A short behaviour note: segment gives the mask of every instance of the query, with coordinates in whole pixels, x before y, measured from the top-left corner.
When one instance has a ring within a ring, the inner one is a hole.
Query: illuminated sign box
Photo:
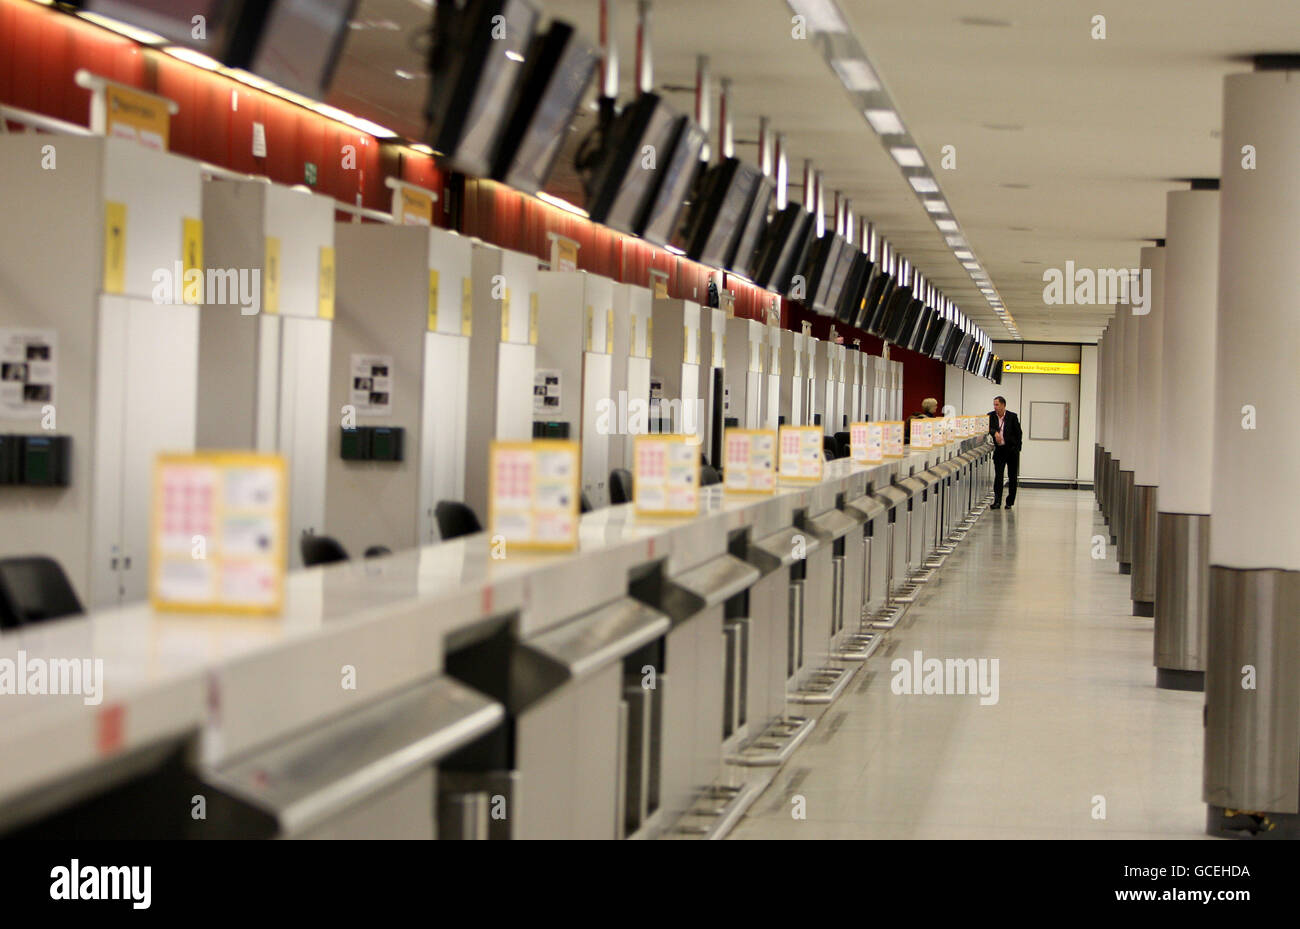
[[[1080,374],[1080,365],[1076,362],[1022,361],[1003,361],[1003,373],[1024,374],[1052,374],[1075,375]]]

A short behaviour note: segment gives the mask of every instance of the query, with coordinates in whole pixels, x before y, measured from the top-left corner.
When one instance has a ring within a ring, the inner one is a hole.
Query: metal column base
[[[1203,799],[1207,804],[1239,809],[1300,814],[1300,698],[1300,622],[1300,570],[1240,569],[1211,565],[1210,572],[1205,692],[1205,726]]]
[[[893,629],[903,617],[907,611],[909,603],[902,603],[894,601],[881,608],[870,620],[867,625],[872,629],[889,630]]]
[[[1134,485],[1132,496],[1133,531],[1131,552],[1133,568],[1130,587],[1130,597],[1136,602],[1143,602],[1153,609],[1156,592],[1157,550],[1157,505],[1158,487],[1151,485]],[[1139,612],[1135,602],[1134,615],[1152,616],[1153,612]]]
[[[1203,692],[1205,685],[1205,672],[1157,667],[1156,687],[1163,689],[1197,692]]]
[[[726,757],[726,763],[749,767],[781,766],[815,728],[816,721],[810,717],[783,717],[769,725],[762,734],[735,753]]]
[[[1133,602],[1132,615],[1136,617],[1153,618],[1155,613],[1155,605],[1154,601],[1149,601],[1135,600]]]
[[[1132,519],[1133,515],[1133,471],[1119,471],[1117,475],[1117,494],[1114,533],[1117,538],[1117,560],[1120,566],[1120,574],[1131,574],[1133,551]]]
[[[1209,546],[1210,516],[1204,515],[1160,512],[1157,523],[1159,558],[1157,563],[1153,661],[1156,668],[1198,673],[1203,681],[1197,689],[1202,689],[1205,666],[1208,594],[1209,588]]]
[[[1207,805],[1206,831],[1208,835],[1223,838],[1273,840],[1294,840],[1300,838],[1300,814],[1237,810],[1214,805]]]

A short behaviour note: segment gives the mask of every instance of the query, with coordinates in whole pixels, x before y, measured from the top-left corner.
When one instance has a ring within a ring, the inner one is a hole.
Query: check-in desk
[[[885,505],[875,494],[873,486],[869,485],[862,494],[847,501],[845,509],[848,514],[861,522],[863,546],[863,618],[865,623],[885,606],[890,575],[888,542],[889,524],[889,515]]]

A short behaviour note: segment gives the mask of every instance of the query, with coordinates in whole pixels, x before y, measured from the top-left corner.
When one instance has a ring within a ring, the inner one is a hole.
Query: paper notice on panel
[[[489,503],[489,532],[504,537],[509,548],[573,549],[578,541],[580,450],[579,443],[562,440],[535,440],[531,442],[493,441],[490,454],[491,489]]]
[[[690,516],[698,513],[700,501],[700,460],[697,446],[689,444],[687,435],[640,435],[635,438],[634,477],[635,510],[639,515]]]
[[[55,392],[57,377],[57,334],[56,330],[0,328],[0,412],[9,417],[37,418],[41,416],[44,408],[56,403]]]
[[[393,378],[393,355],[382,355],[351,354],[349,391],[351,404],[357,414],[376,416],[392,416]]]
[[[558,414],[561,405],[562,389],[562,375],[560,369],[536,369],[534,376],[533,413],[543,415]]]
[[[860,422],[851,424],[850,431],[851,454],[854,461],[861,463],[880,463],[883,459],[884,431],[883,424],[879,422]]]
[[[903,458],[903,432],[904,424],[900,421],[881,422],[884,432],[884,458]]]
[[[819,426],[781,426],[780,431],[780,451],[779,472],[782,480],[805,481],[816,481],[821,479],[823,460],[823,432]]]

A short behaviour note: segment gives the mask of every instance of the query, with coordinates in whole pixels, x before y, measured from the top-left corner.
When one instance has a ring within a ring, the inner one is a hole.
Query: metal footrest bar
[[[789,698],[792,702],[802,704],[829,704],[834,702],[846,687],[860,665],[855,663],[843,668],[827,667],[814,671],[810,680],[804,685],[804,689],[791,693]]]
[[[781,766],[815,728],[815,719],[805,717],[793,716],[779,719],[770,724],[760,736],[736,752],[726,757],[727,763],[749,767]]]
[[[879,646],[882,636],[875,631],[865,630],[857,633],[848,634],[839,648],[831,652],[831,659],[843,661],[864,661],[871,657]]]
[[[888,630],[893,629],[906,613],[907,605],[903,604],[892,603],[882,608],[869,622],[870,628]]]
[[[725,838],[766,786],[758,781],[739,786],[713,786],[702,791],[691,807],[687,809],[664,837],[670,839],[692,839],[715,840]]]

